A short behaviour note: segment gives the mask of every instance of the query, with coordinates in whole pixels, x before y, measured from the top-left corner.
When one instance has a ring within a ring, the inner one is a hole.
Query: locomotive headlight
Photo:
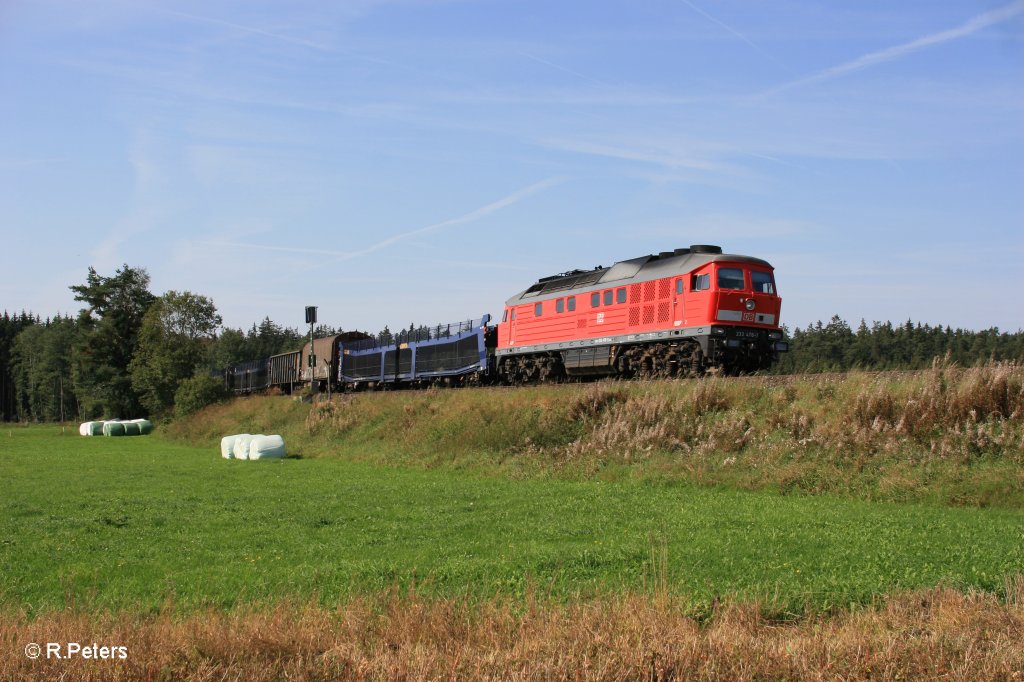
[[[769,332],[769,337],[774,340],[777,340],[782,338],[782,333],[780,332]]]
[[[711,333],[714,334],[719,335],[723,335],[727,332],[726,331],[724,327],[712,327],[711,329]]]
[[[746,310],[751,311],[752,311],[756,308],[756,303],[754,299],[747,299],[745,302],[745,306]]]

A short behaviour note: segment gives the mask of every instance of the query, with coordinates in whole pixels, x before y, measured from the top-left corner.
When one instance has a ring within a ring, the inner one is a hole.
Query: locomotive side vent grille
[[[649,281],[644,283],[643,284],[643,288],[644,302],[648,302],[654,300],[656,291],[656,281]]]
[[[629,326],[635,326],[639,325],[640,320],[641,308],[640,306],[635,306],[630,308],[629,315]]]
[[[642,285],[638,283],[629,286],[629,304],[637,304],[641,302],[642,290]]]
[[[670,317],[670,303],[658,303],[658,322],[665,322],[669,321]]]
[[[658,284],[658,297],[661,299],[669,298],[671,290],[670,280],[661,280]]]
[[[655,305],[647,305],[643,307],[643,317],[642,324],[647,325],[654,323],[655,319]]]

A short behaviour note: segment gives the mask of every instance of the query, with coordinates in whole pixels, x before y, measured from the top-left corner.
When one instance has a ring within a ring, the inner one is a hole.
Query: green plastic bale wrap
[[[144,419],[137,419],[132,422],[139,425],[141,435],[146,435],[150,434],[153,430],[153,425],[151,421]]]
[[[102,422],[85,422],[80,425],[79,432],[81,436],[87,436],[102,435]]]
[[[125,429],[123,424],[118,422],[105,422],[103,426],[103,436],[125,436]]]
[[[140,425],[134,422],[123,422],[122,424],[124,428],[124,436],[137,436],[141,435],[141,430]]]

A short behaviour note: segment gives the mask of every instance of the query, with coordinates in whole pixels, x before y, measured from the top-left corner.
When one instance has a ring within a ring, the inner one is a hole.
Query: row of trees
[[[303,338],[295,329],[284,328],[267,319],[247,331],[221,328],[222,320],[210,298],[190,292],[169,291],[158,297],[149,291],[150,278],[144,269],[124,266],[111,276],[103,276],[90,267],[85,283],[69,287],[84,306],[77,317],[42,318],[24,311],[14,316],[6,312],[0,318],[0,416],[4,420],[58,421],[102,417],[128,417],[165,413],[177,403],[195,404],[194,394],[208,396],[212,389],[209,368],[231,366],[299,347]]]
[[[782,356],[774,371],[785,374],[863,369],[881,370],[890,369],[918,369],[930,366],[934,358],[945,357],[962,366],[970,366],[990,360],[1024,360],[1024,332],[1007,333],[995,328],[975,331],[910,322],[895,326],[890,322],[875,322],[869,327],[863,319],[856,330],[838,316],[833,316],[826,325],[820,321],[803,329],[797,328],[787,333],[791,350]]]

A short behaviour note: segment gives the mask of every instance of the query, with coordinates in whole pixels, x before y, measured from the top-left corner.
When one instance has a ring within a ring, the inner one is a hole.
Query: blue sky
[[[319,305],[322,322],[368,330],[500,314],[502,301],[539,277],[701,242],[766,259],[776,266],[785,323],[797,327],[838,314],[855,324],[862,318],[1018,330],[1024,322],[1024,2],[655,0],[572,2],[441,0],[321,2],[0,1],[0,225],[3,247],[0,308],[48,313],[78,311],[67,286],[83,282],[89,265],[108,275],[124,262],[150,271],[153,291],[190,290],[213,298],[227,325],[247,327],[265,316],[301,328],[304,305]]]

